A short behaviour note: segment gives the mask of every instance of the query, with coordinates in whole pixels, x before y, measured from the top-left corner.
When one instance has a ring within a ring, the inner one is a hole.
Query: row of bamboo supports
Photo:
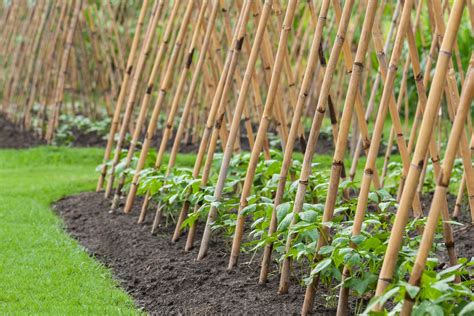
[[[320,2],[289,0],[283,8],[274,0],[244,0],[228,3],[223,0],[165,2],[144,0],[141,4],[133,38],[120,39],[117,26],[125,19],[122,5],[115,9],[108,5],[105,12],[115,19],[111,26],[114,43],[108,50],[115,53],[95,57],[97,64],[105,57],[117,70],[106,68],[105,75],[109,79],[98,78],[97,85],[116,91],[107,95],[115,107],[105,106],[112,120],[97,188],[101,192],[106,181],[105,198],[113,197],[110,211],[115,211],[126,195],[124,212],[131,212],[141,179],[160,121],[165,121],[154,169],[167,175],[172,173],[187,127],[194,126],[194,137],[201,140],[191,177],[200,180],[202,186],[208,185],[219,141],[224,153],[214,188],[214,201],[221,201],[233,155],[239,148],[242,119],[251,149],[250,159],[242,189],[228,267],[233,270],[237,264],[244,236],[245,218],[242,214],[252,190],[256,169],[263,150],[265,160],[270,158],[268,132],[276,129],[284,153],[268,234],[272,235],[278,227],[276,211],[283,198],[297,141],[304,143],[304,156],[292,212],[297,215],[302,210],[319,136],[328,114],[335,148],[319,238],[315,252],[332,241],[328,224],[332,220],[340,181],[348,176],[354,180],[362,149],[366,158],[352,230],[354,236],[360,234],[371,188],[383,188],[393,141],[397,146],[402,164],[398,198],[399,204],[375,294],[379,297],[391,282],[405,227],[411,211],[416,218],[424,216],[420,201],[427,164],[431,162],[438,182],[410,283],[417,285],[430,249],[440,213],[443,219],[444,235],[451,266],[457,261],[449,218],[459,214],[464,192],[468,193],[471,218],[474,218],[474,178],[470,145],[473,139],[469,112],[473,96],[473,70],[464,71],[456,39],[465,6],[473,23],[473,6],[469,2],[454,0],[451,9],[449,1],[401,0],[394,5],[386,1],[345,1],[343,8],[337,0]],[[89,8],[76,0],[73,6],[56,3],[55,21],[47,22],[46,9],[24,10],[24,6],[10,6],[4,13],[3,21],[16,21],[12,16],[30,15],[56,38],[63,56],[52,74],[56,89],[45,96],[44,108],[50,101],[52,112],[46,133],[47,140],[52,139],[64,97],[66,74],[72,63],[67,59],[78,61],[86,56],[74,44],[77,24],[105,37],[105,32],[81,19],[80,12]],[[443,162],[434,131],[440,125],[439,110],[443,94],[452,127]],[[446,196],[455,157],[461,157],[464,169],[455,210],[450,214]],[[207,215],[197,259],[202,260],[208,254],[213,224],[219,214],[214,203]],[[182,224],[190,212],[196,212],[201,205],[192,205],[186,191],[172,239],[176,242],[182,235]],[[125,193],[126,172],[114,179],[129,132],[133,136],[126,151],[125,168],[135,167],[130,189]],[[433,34],[428,53],[418,46],[414,35],[425,36],[420,20],[424,12],[428,13],[429,26]],[[279,294],[288,293],[292,262],[286,255],[281,264]],[[319,278],[316,274],[306,292],[301,314],[311,313]],[[271,243],[264,248],[259,283],[267,282],[273,249]],[[377,170],[376,164],[384,134],[384,125],[390,122],[391,127],[382,171]],[[41,31],[37,31],[30,51],[44,55],[44,63],[53,61],[49,56],[54,50],[41,50]],[[344,316],[347,312],[349,289],[341,286],[337,313]],[[413,73],[417,103],[410,105],[407,82],[410,67]],[[187,232],[186,252],[193,247],[199,225],[195,221]],[[33,32],[22,23],[3,31],[6,39],[16,32]],[[152,193],[146,192],[138,223],[144,223]],[[42,63],[25,68],[32,81],[37,83]],[[352,144],[353,162],[347,176],[344,164],[348,143]],[[160,171],[169,139],[174,141],[166,171]],[[152,231],[159,229],[164,205],[157,205]],[[17,49],[10,39],[2,49],[3,56]],[[284,251],[290,251],[295,234],[288,234]],[[8,112],[12,92],[3,97],[4,112]],[[7,91],[17,91],[15,78],[13,73]],[[405,128],[399,115],[405,101]],[[305,135],[304,118],[311,122],[309,134]],[[407,299],[403,312],[408,314],[413,302]],[[416,113],[410,130],[408,126],[410,111]],[[303,17],[310,21],[305,25],[301,20],[296,30],[292,26]],[[20,58],[11,62],[10,67],[17,67],[22,62]],[[138,163],[132,166],[134,154],[139,150]],[[384,11],[390,4],[392,16],[386,17]],[[343,272],[343,280],[351,275],[346,266]],[[462,85],[461,95],[458,90],[456,72]],[[130,47],[126,66],[124,60],[126,47]],[[258,123],[258,130],[254,136],[252,122]],[[368,57],[375,52],[377,65]],[[31,106],[26,106],[24,113],[31,114]],[[408,55],[402,55],[404,46],[408,46]],[[388,24],[390,28],[384,40],[384,30]],[[402,80],[398,80],[399,67],[402,71]],[[315,254],[316,263],[324,257]],[[396,83],[401,86],[396,97]],[[155,99],[152,111],[148,105]],[[450,16],[446,26],[444,16]],[[297,224],[295,215],[291,225]]]

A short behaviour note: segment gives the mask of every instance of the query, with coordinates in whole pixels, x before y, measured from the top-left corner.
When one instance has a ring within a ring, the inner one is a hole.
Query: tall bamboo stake
[[[298,101],[296,105],[289,135],[289,140],[284,151],[284,156],[280,173],[279,180],[275,197],[273,210],[269,228],[268,235],[273,234],[277,227],[276,208],[281,203],[283,195],[294,146],[296,138],[296,128],[299,124],[306,99],[309,93],[309,89],[316,67],[320,49],[322,48],[321,43],[322,34],[327,16],[329,5],[329,0],[326,0],[322,3],[317,24],[314,33],[307,65],[305,71],[299,94]],[[270,244],[265,247],[264,252],[259,280],[260,284],[266,282],[272,249],[272,244]]]
[[[288,3],[284,21],[281,30],[277,53],[275,60],[275,65],[273,69],[271,80],[262,118],[259,127],[255,144],[253,148],[246,174],[240,200],[236,227],[232,247],[231,255],[229,260],[228,269],[232,269],[237,262],[240,251],[240,244],[243,236],[244,222],[245,218],[241,214],[242,209],[247,205],[247,197],[249,196],[257,165],[263,143],[273,111],[274,100],[280,80],[280,76],[284,63],[284,59],[287,54],[287,47],[288,37],[296,10],[297,0]],[[296,134],[299,130],[300,123],[297,116],[301,115],[303,102],[300,102],[299,115],[293,115],[296,119],[295,123],[297,127],[293,134]],[[291,135],[295,138],[297,135]],[[287,145],[292,141],[288,141]]]
[[[464,1],[460,0],[456,0],[450,15],[445,35],[440,50],[435,73],[427,102],[427,107],[422,122],[418,141],[409,170],[406,183],[402,193],[399,206],[392,229],[379,278],[375,295],[380,296],[391,281],[398,254],[403,238],[403,233],[408,217],[409,208],[412,203],[420,174],[423,166],[426,153],[433,130],[433,125],[438,111],[439,105],[453,46],[458,31],[462,13],[464,6]],[[375,309],[378,310],[383,306],[376,306]]]
[[[197,64],[194,70],[189,89],[178,130],[175,136],[175,144],[172,148],[176,151],[170,155],[170,161],[175,159],[177,150],[174,146],[179,146],[187,119],[192,105],[194,101],[194,97],[208,48],[219,6],[216,0],[214,0],[209,20],[207,25],[203,43]],[[174,121],[174,117],[178,108],[179,96],[180,90],[184,84],[184,80],[190,71],[191,69],[193,56],[195,51],[195,46],[197,42],[201,21],[207,5],[207,1],[204,1],[201,9],[203,15],[198,18],[191,45],[187,53],[186,62],[183,68],[173,103],[170,110],[154,167],[157,169],[160,167],[167,143],[172,131]],[[132,191],[130,191],[127,200],[126,209],[131,208],[132,204],[128,200],[131,196]],[[161,207],[160,204],[157,208],[157,221],[161,216]],[[169,175],[169,167],[166,173],[166,175]],[[148,191],[146,195],[150,195]]]
[[[338,32],[331,52],[320,93],[317,108],[313,120],[303,163],[294,204],[292,212],[296,214],[301,211],[304,201],[305,194],[311,172],[312,159],[326,109],[326,104],[328,100],[330,87],[340,52],[343,51],[345,65],[349,70],[352,66],[352,55],[349,47],[344,40],[350,18],[350,13],[354,3],[351,1],[346,2],[342,14],[340,6],[337,1],[333,1],[333,5],[336,13],[336,18],[339,22]],[[364,146],[367,150],[370,146],[367,125],[364,119],[360,120],[360,113],[363,118],[363,107],[361,97],[357,91],[355,98],[361,133],[363,133]],[[279,293],[284,293],[288,292],[291,261],[289,257],[284,257],[280,279]],[[288,251],[294,236],[289,233],[286,243],[285,250]],[[295,216],[291,224],[295,225]]]
[[[49,121],[48,128],[46,135],[46,139],[50,144],[54,135],[55,129],[57,128],[59,121],[59,115],[60,109],[63,103],[64,96],[64,92],[65,78],[67,66],[69,58],[69,54],[74,36],[75,30],[76,25],[81,11],[82,4],[82,0],[76,0],[72,18],[69,27],[62,57],[61,64],[59,71],[58,85],[57,86],[55,96],[55,102],[52,115]]]
[[[132,185],[130,191],[136,192],[140,175],[140,172],[145,165],[146,160],[151,144],[155,132],[158,119],[166,94],[170,88],[174,67],[177,62],[188,28],[188,24],[191,17],[194,1],[189,1],[187,5],[171,55],[165,68],[166,70],[163,78],[161,82],[158,97],[155,103],[151,117],[149,122],[136,168],[132,182]],[[131,211],[131,206],[133,202],[132,199],[129,203],[130,208],[124,209],[126,213]]]
[[[133,76],[127,101],[118,140],[117,141],[111,167],[110,174],[107,184],[105,194],[105,198],[109,197],[113,188],[115,177],[115,169],[120,160],[120,155],[125,141],[125,137],[127,132],[136,102],[136,97],[138,93],[140,80],[148,57],[150,52],[152,40],[154,36],[160,15],[164,5],[164,0],[160,0],[155,2],[142,48],[139,55],[135,71]]]
[[[142,4],[138,20],[136,26],[133,41],[130,50],[125,71],[120,89],[120,92],[116,103],[114,112],[105,150],[101,169],[96,189],[97,193],[101,190],[107,173],[107,163],[112,152],[112,147],[114,143],[115,136],[119,126],[120,116],[123,104],[127,93],[129,80],[132,74],[135,62],[135,57],[139,42],[141,32],[144,22],[148,0],[144,0]]]
[[[233,154],[233,147],[237,134],[242,113],[246,100],[246,96],[250,86],[252,76],[255,68],[255,64],[259,53],[269,15],[271,10],[272,0],[266,0],[264,4],[258,25],[257,31],[252,49],[251,56],[247,65],[243,83],[240,91],[233,118],[228,140],[226,145],[217,183],[214,194],[214,198],[218,201],[221,197],[229,165]],[[214,205],[210,210],[203,235],[200,250],[198,256],[198,260],[204,258],[207,253],[211,232],[211,225],[217,215],[217,209]]]
[[[250,1],[246,1],[241,9],[238,20],[235,25],[234,33],[226,59],[213,100],[209,113],[194,166],[192,174],[193,178],[197,178],[201,170],[203,160],[207,150],[206,164],[201,179],[201,185],[206,185],[210,167],[214,154],[218,137],[222,126],[224,102],[225,97],[223,97],[228,89],[228,83],[234,75],[235,70],[238,57],[242,48],[242,43],[245,41],[247,21],[249,17],[251,6]],[[187,251],[191,249],[193,244],[197,225],[197,221],[192,224],[188,234],[185,249]],[[184,221],[189,209],[190,203],[188,199],[188,195],[185,200],[179,216],[178,222]],[[177,240],[179,233],[180,227],[176,226],[173,240]],[[198,205],[195,205],[195,212],[198,208]],[[227,145],[223,144],[224,148]]]
[[[131,163],[135,149],[135,145],[139,138],[145,121],[147,111],[147,107],[151,98],[153,87],[163,55],[168,45],[175,16],[179,8],[178,2],[175,2],[169,19],[167,25],[167,32],[163,38],[160,48],[155,60],[152,72],[149,79],[147,91],[142,102],[142,106],[135,131],[134,137],[130,145],[125,166],[127,168]],[[179,100],[179,98],[184,87],[185,80],[189,69],[185,64],[181,75],[179,81],[171,107],[170,113],[173,113],[173,108],[177,108]],[[189,51],[193,52],[195,48],[199,26],[202,21],[207,3],[207,1],[203,1],[199,13],[198,19],[195,28],[193,38],[190,45]],[[126,176],[124,173],[119,180],[113,202],[112,207],[117,206],[122,194],[122,189],[125,183]],[[123,211],[126,213],[130,212],[135,196],[137,186],[132,185],[132,186],[127,197],[131,196],[131,202],[126,204]],[[168,135],[165,129],[161,142],[166,144],[168,139]],[[141,172],[141,169],[136,169],[137,174]],[[169,123],[168,121],[166,127],[168,127]]]
[[[409,283],[414,286],[419,286],[421,280],[421,276],[425,267],[426,261],[432,246],[440,214],[440,210],[446,208],[446,197],[457,151],[459,147],[461,136],[464,132],[464,127],[474,95],[474,72],[472,66],[474,66],[474,54],[471,57],[471,69],[468,73],[463,87],[459,106],[449,138],[445,155],[443,162],[441,175],[438,179],[429,214],[415,262],[410,276]],[[410,315],[414,303],[414,299],[406,294],[401,315]],[[449,222],[449,216],[446,220],[443,215],[443,226],[450,226]],[[452,249],[455,245],[451,244],[446,244],[447,249]]]
[[[371,32],[374,24],[377,8],[377,1],[369,1],[364,20],[357,50],[353,65],[340,125],[333,161],[330,180],[322,220],[322,224],[318,240],[315,258],[319,260],[318,250],[329,242],[329,228],[325,223],[330,222],[332,219],[341,172],[348,138],[355,98],[359,86],[370,37]],[[315,278],[307,288],[301,314],[305,315],[309,313],[312,309],[316,287],[320,276],[316,276]],[[371,145],[369,151],[374,150]]]

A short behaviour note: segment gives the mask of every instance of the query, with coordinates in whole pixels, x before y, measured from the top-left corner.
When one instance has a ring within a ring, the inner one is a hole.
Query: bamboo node
[[[451,242],[445,242],[445,245],[447,249],[450,249],[454,248],[455,244],[454,241],[449,241]]]
[[[379,280],[388,284],[389,284],[393,281],[392,280],[391,278],[385,278],[379,277]]]
[[[449,51],[444,50],[440,50],[439,53],[440,54],[447,55],[445,56],[451,57],[452,55],[453,54]]]
[[[150,95],[152,93],[153,87],[153,83],[149,85],[146,90],[146,94]]]
[[[240,51],[242,48],[244,40],[245,37],[243,36],[239,38],[236,44],[236,50]]]
[[[356,66],[361,69],[365,68],[364,67],[364,64],[361,62],[354,62],[354,66]]]
[[[308,186],[309,181],[310,180],[299,180],[299,183],[306,186],[307,184]]]
[[[325,109],[320,107],[316,107],[318,108],[316,109],[319,113],[324,114],[325,113]]]
[[[332,165],[335,167],[338,166],[343,166],[343,162],[341,161],[333,161]]]
[[[373,171],[373,170],[369,168],[365,170],[364,173],[368,175],[372,176],[374,172]]]

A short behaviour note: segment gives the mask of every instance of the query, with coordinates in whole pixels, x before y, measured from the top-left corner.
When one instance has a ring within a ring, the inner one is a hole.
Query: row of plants
[[[395,196],[397,187],[388,185],[385,189],[370,192],[369,207],[360,235],[352,236],[351,231],[357,200],[355,192],[358,183],[347,180],[341,182],[332,223],[323,223],[322,218],[329,176],[328,171],[317,162],[313,162],[313,169],[302,212],[296,215],[296,224],[291,225],[294,215],[292,211],[296,192],[301,161],[294,159],[290,173],[290,179],[287,183],[283,203],[277,207],[278,228],[275,233],[268,235],[271,215],[274,207],[273,197],[278,181],[278,173],[281,167],[282,152],[272,151],[270,160],[260,160],[256,172],[254,187],[243,213],[247,217],[246,228],[249,232],[241,251],[256,255],[267,245],[273,243],[275,266],[277,270],[285,256],[290,258],[295,264],[294,276],[302,286],[310,284],[318,274],[321,282],[327,287],[326,302],[328,308],[335,308],[337,292],[341,286],[349,288],[356,298],[353,303],[354,312],[367,314],[373,305],[388,302],[386,314],[395,314],[401,310],[403,301],[407,295],[415,301],[414,314],[418,315],[469,314],[474,308],[472,288],[474,284],[472,279],[474,262],[472,258],[460,258],[457,266],[446,268],[439,254],[444,252],[441,222],[439,223],[434,246],[423,275],[420,287],[409,285],[407,280],[412,269],[426,218],[412,218],[405,229],[406,241],[401,250],[394,280],[383,296],[369,300],[373,295],[394,219],[397,202]],[[193,205],[198,205],[197,211],[191,212],[181,227],[186,230],[197,220],[204,223],[211,206],[217,207],[219,215],[211,227],[229,242],[235,230],[240,193],[250,154],[242,153],[234,156],[230,165],[229,179],[226,183],[223,198],[218,202],[213,198],[213,186],[200,186],[201,179],[192,177],[192,170],[188,168],[176,168],[166,177],[164,170],[157,170],[151,167],[142,170],[139,194],[150,191],[153,200],[162,207],[168,223],[176,221],[178,211],[186,199]],[[329,244],[320,248],[315,258],[315,251],[323,224],[330,228],[332,237]],[[129,186],[134,170],[134,163],[125,170],[123,161],[116,169],[117,176],[125,174]],[[400,167],[393,161],[389,167],[388,182],[397,183]],[[289,253],[285,251],[285,244],[288,234],[295,234]],[[350,269],[352,275],[341,284],[341,275],[344,266]],[[457,162],[454,174],[462,175],[461,164]],[[431,177],[427,177],[426,189],[431,190]],[[216,155],[215,166],[220,166],[221,155]],[[155,157],[150,154],[148,166],[152,166]],[[210,183],[215,183],[216,172],[212,172]],[[457,277],[461,279],[460,283],[454,282]]]

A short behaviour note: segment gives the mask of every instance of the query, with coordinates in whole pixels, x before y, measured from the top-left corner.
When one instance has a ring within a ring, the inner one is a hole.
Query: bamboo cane
[[[191,17],[194,1],[188,1],[186,8],[172,52],[165,69],[165,73],[160,85],[159,94],[153,109],[151,117],[149,122],[136,168],[136,171],[133,177],[132,184],[130,190],[136,190],[138,183],[140,172],[144,167],[146,160],[156,128],[157,122],[166,94],[170,88],[174,67],[177,62],[188,28],[188,24]],[[131,211],[131,207],[124,210],[127,213]]]
[[[423,167],[424,159],[433,130],[433,124],[435,120],[444,84],[453,46],[459,26],[464,5],[464,1],[455,1],[448,21],[447,30],[443,40],[438,58],[436,71],[434,76],[420,130],[419,140],[415,149],[412,161],[408,174],[406,183],[401,196],[400,203],[390,237],[384,260],[380,274],[375,295],[380,296],[390,282],[395,266],[396,261],[403,237],[403,233],[408,217],[408,212],[414,196],[420,173]],[[376,306],[375,309],[378,310],[383,306]]]
[[[160,0],[154,3],[154,5],[141,51],[138,58],[136,68],[131,83],[130,90],[127,101],[121,127],[116,145],[110,170],[110,174],[105,191],[105,197],[108,198],[112,191],[115,178],[115,169],[120,160],[120,154],[125,141],[125,138],[127,131],[134,109],[140,81],[145,65],[145,63],[150,53],[151,43],[154,36],[159,19],[164,5],[164,1]],[[114,209],[114,205],[112,205],[112,210]]]
[[[241,240],[243,236],[244,222],[245,218],[241,214],[242,209],[247,205],[247,198],[250,192],[262,146],[263,146],[264,136],[267,131],[273,109],[274,100],[280,80],[280,76],[284,62],[285,55],[287,55],[287,45],[288,37],[296,10],[297,1],[290,1],[288,4],[283,24],[281,30],[277,53],[275,60],[275,66],[273,69],[271,80],[262,118],[260,123],[255,145],[254,145],[247,170],[241,195],[236,227],[232,247],[231,255],[229,260],[228,269],[232,269],[236,265],[240,249]],[[303,102],[300,102],[300,108],[296,108],[299,113],[293,115],[295,119],[293,122],[297,125],[295,133],[299,132],[300,123],[299,116],[301,115]],[[297,135],[292,135],[294,139]],[[287,145],[291,142],[290,140]]]
[[[128,83],[132,73],[135,63],[135,57],[139,42],[141,30],[143,26],[148,4],[148,0],[144,0],[140,12],[135,31],[135,33],[128,58],[125,72],[123,78],[118,98],[116,104],[112,121],[108,137],[101,169],[96,189],[97,193],[101,190],[107,173],[107,163],[112,152],[112,147],[114,143],[115,136],[119,126],[121,112],[128,88]]]
[[[178,147],[182,139],[185,124],[194,101],[194,97],[202,67],[204,63],[215,21],[219,7],[218,2],[214,0],[211,11],[211,15],[208,22],[198,61],[194,70],[189,89],[186,99],[177,133],[176,134],[172,152],[169,159],[170,163],[174,163],[176,156]],[[160,167],[167,143],[172,130],[175,115],[178,107],[179,97],[175,97],[168,118],[161,142],[158,154],[156,159],[154,168],[158,169]],[[191,68],[193,55],[195,50],[194,46],[189,48],[182,74],[180,82],[187,76]],[[199,33],[199,26],[200,22],[196,26],[196,27],[191,46],[195,45],[197,40],[197,36]],[[162,209],[159,204],[155,218],[156,218],[154,226],[158,225],[157,221],[161,218],[161,213],[158,211]],[[168,176],[170,172],[169,166],[165,176]],[[127,205],[131,207],[127,200]]]
[[[126,169],[130,166],[136,146],[136,144],[141,134],[141,131],[144,125],[147,112],[148,105],[151,98],[154,83],[158,74],[159,67],[169,43],[172,32],[174,20],[179,8],[178,2],[175,2],[166,27],[167,29],[162,40],[158,53],[155,59],[151,75],[150,75],[147,88],[146,93],[142,101],[142,105],[134,135],[129,148],[125,165]],[[183,89],[188,69],[184,67],[184,70],[180,78],[173,100],[170,113],[173,111],[173,107],[177,107],[179,101],[179,97]],[[112,205],[112,207],[116,207],[122,195],[122,189],[125,183],[126,177],[124,173],[120,178],[117,186]],[[133,204],[137,186],[132,184],[127,197],[127,202],[130,195],[131,201],[125,205],[124,210],[125,213],[129,213]],[[207,3],[205,0],[200,9],[198,19],[195,28],[195,34],[199,34],[197,31],[202,20]],[[194,34],[189,51],[194,51],[196,44],[197,38]],[[168,136],[165,129],[161,142],[166,144]],[[137,168],[135,172],[139,174],[142,170]]]
[[[225,80],[223,83],[222,90],[218,90],[219,94],[214,96],[214,100],[219,103],[219,107],[225,107],[227,101],[226,96],[232,84],[232,79],[236,71],[238,57],[242,48],[242,42],[245,37],[245,26],[247,22],[250,6],[250,2],[246,2],[243,7],[244,11],[241,11],[240,20],[237,25],[239,25],[237,33],[235,35],[238,37],[234,37],[235,42],[233,43],[235,47],[231,50],[231,55],[227,56],[232,58],[229,61],[229,67],[225,74]],[[154,232],[160,219],[160,213],[158,209],[157,210],[154,222],[152,226],[152,233]],[[219,124],[219,129],[216,131],[224,131],[220,135],[225,142],[227,142],[227,133],[226,129],[220,129],[221,124]],[[144,202],[142,206],[142,211],[143,215],[146,211],[147,205],[149,200],[146,195]],[[208,153],[214,152],[215,148],[215,143],[213,148],[211,143],[211,148]]]
[[[419,286],[426,261],[432,246],[434,237],[440,214],[440,210],[446,208],[446,197],[453,168],[457,150],[459,148],[461,136],[464,132],[464,127],[472,100],[474,96],[474,73],[472,67],[467,75],[465,83],[463,87],[459,106],[449,138],[445,155],[443,162],[441,176],[438,180],[427,221],[411,275],[410,274],[409,285]],[[410,315],[414,303],[414,299],[406,294],[402,310],[400,315]],[[446,220],[443,215],[443,226],[451,226],[448,222],[449,216]],[[447,249],[454,251],[454,243],[446,244]],[[471,68],[474,64],[474,55],[471,55]]]
[[[250,11],[250,2],[246,0],[244,4],[241,8],[239,16],[236,23],[232,39],[216,90],[209,112],[198,152],[193,169],[192,177],[196,179],[199,175],[206,150],[209,144],[212,147],[210,143],[211,132],[213,137],[217,137],[219,133],[220,125],[213,130],[213,127],[218,110],[223,103],[221,100],[225,90],[228,77],[232,77],[234,73],[238,55],[242,47],[242,43],[245,37],[245,28]],[[179,215],[177,223],[182,223],[186,217],[190,206],[189,196],[188,192]],[[194,239],[194,234],[196,226],[194,222],[188,234],[187,251],[191,248],[192,240]],[[181,224],[176,226],[173,238],[176,241],[179,235]],[[214,150],[209,148],[208,153],[213,155]],[[201,182],[207,181],[203,175]],[[221,3],[221,8],[225,8]],[[142,214],[144,210],[142,207]]]
[[[69,58],[69,54],[72,42],[74,37],[75,29],[81,9],[82,5],[82,0],[76,0],[72,18],[68,30],[60,67],[59,72],[58,84],[56,89],[55,98],[55,102],[53,112],[48,125],[48,129],[46,133],[46,139],[50,144],[54,135],[55,129],[58,125],[59,115],[60,109],[63,103],[64,93],[65,78],[65,74]]]
[[[333,161],[330,180],[324,210],[322,221],[323,222],[318,240],[315,258],[319,257],[317,253],[321,247],[327,244],[329,240],[329,228],[325,223],[330,222],[332,218],[341,171],[348,138],[354,102],[362,74],[365,57],[370,39],[370,35],[375,19],[377,8],[377,1],[369,1],[366,12],[361,32],[361,36],[354,61],[340,125]],[[317,275],[307,288],[301,314],[305,315],[309,313],[312,309],[314,298],[315,288],[319,280]],[[373,150],[373,142],[368,153]]]
[[[246,100],[246,96],[249,89],[256,62],[260,49],[269,15],[271,10],[272,0],[266,0],[263,7],[258,25],[257,31],[252,49],[251,56],[247,65],[242,86],[239,95],[235,109],[229,136],[225,149],[218,180],[214,194],[215,199],[218,200],[221,198],[230,161],[233,154],[233,147],[237,134],[238,127],[242,113]],[[217,209],[214,205],[210,210],[201,242],[201,245],[198,256],[198,260],[201,260],[207,254],[208,246],[211,234],[211,224],[217,215]]]
[[[352,67],[352,57],[349,46],[344,40],[350,17],[351,10],[354,3],[351,1],[346,2],[342,14],[338,1],[332,2],[336,12],[336,20],[340,21],[337,35],[331,53],[327,68],[325,73],[316,111],[313,120],[306,150],[294,205],[293,209],[293,213],[299,213],[303,205],[305,192],[311,171],[312,159],[326,109],[326,102],[328,101],[329,91],[339,55],[342,49],[344,56],[344,60],[346,67]],[[284,257],[280,279],[279,293],[285,293],[288,291],[289,283],[289,272],[291,263],[289,257]],[[370,142],[367,134],[368,132],[366,123],[364,119],[360,120],[360,113],[363,118],[362,101],[357,91],[355,98],[358,117],[361,131],[364,135],[364,143],[367,150],[370,146]],[[286,251],[288,251],[294,236],[289,233],[286,243]],[[293,226],[296,223],[292,221]]]
[[[321,40],[329,6],[329,0],[322,2],[317,25],[315,29],[309,57],[299,94],[298,101],[296,105],[289,135],[289,141],[284,151],[284,156],[280,173],[279,180],[275,197],[273,210],[269,228],[268,235],[273,234],[276,229],[277,224],[276,219],[276,208],[281,202],[290,164],[295,141],[296,139],[296,127],[301,118],[302,113],[306,98],[308,96],[310,84],[317,64],[317,60],[321,47]],[[272,249],[272,244],[270,244],[265,247],[264,252],[259,280],[259,283],[265,283],[267,278],[268,268],[270,261]]]
[[[417,88],[421,104],[426,104],[426,96],[424,87],[422,82],[422,78],[412,30],[410,24],[409,15],[410,11],[407,12],[409,3],[405,3],[403,10],[402,17],[390,63],[389,72],[385,81],[384,94],[382,95],[381,106],[377,118],[372,141],[374,144],[379,144],[381,139],[381,135],[383,128],[383,124],[387,110],[383,102],[386,102],[386,92],[389,86],[387,83],[390,81],[393,87],[393,82],[395,73],[390,69],[396,69],[397,60],[401,50],[401,40],[406,30],[410,49],[410,55],[413,66],[415,79],[417,84]],[[356,235],[360,233],[362,222],[367,204],[367,200],[370,183],[370,175],[367,168],[374,167],[377,153],[369,153],[366,164],[366,171],[363,176],[352,233]],[[339,308],[343,314],[347,307],[348,288],[341,287]],[[439,173],[439,158],[437,152],[433,151],[432,155],[433,164],[436,165],[435,172]],[[348,276],[349,270],[345,267],[343,275],[343,280]],[[398,134],[401,130],[401,126],[398,126]],[[373,149],[378,151],[377,145]],[[408,169],[406,162],[404,167]],[[391,114],[396,111],[391,110]],[[416,204],[414,208],[416,213]],[[386,76],[383,73],[382,77]]]

